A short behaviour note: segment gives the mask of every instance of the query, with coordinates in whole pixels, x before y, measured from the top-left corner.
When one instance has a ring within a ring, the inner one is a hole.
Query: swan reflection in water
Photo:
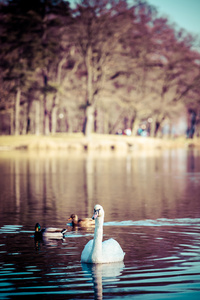
[[[82,267],[83,271],[86,275],[88,274],[92,277],[94,290],[94,299],[99,300],[103,299],[103,282],[115,282],[119,280],[119,278],[118,278],[121,274],[125,266],[123,261],[121,262],[110,263],[104,264],[90,264],[82,263]]]

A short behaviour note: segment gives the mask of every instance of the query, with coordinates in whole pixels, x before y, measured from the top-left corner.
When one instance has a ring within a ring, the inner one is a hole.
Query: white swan
[[[103,242],[102,243],[103,235],[104,210],[102,206],[97,204],[94,208],[94,213],[93,217],[95,220],[95,226],[94,239],[89,241],[85,246],[85,247],[82,252],[81,257],[81,262],[86,263],[107,263],[118,262],[123,261],[125,253],[123,251],[121,247],[117,241],[113,239],[112,238]]]

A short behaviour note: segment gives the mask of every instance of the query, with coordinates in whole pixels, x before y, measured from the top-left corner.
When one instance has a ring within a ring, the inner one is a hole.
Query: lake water
[[[19,152],[0,152],[0,299],[122,299],[151,300],[158,299],[200,299],[200,152],[194,149],[189,150],[179,149],[144,153],[132,153],[122,156],[113,152],[109,153],[83,154],[56,152],[37,153]],[[80,257],[85,244],[93,237],[94,229],[74,229],[67,224],[67,219],[74,212],[80,217],[91,217],[93,213],[93,206],[98,203],[105,209],[104,239],[113,238],[119,242],[126,254],[123,263],[116,264],[90,265],[81,264]],[[48,239],[35,243],[33,235],[36,221],[43,227],[53,226],[67,229],[64,239]]]

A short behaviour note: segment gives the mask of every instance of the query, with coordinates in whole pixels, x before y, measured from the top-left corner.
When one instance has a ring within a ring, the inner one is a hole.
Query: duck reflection
[[[125,267],[124,262],[115,262],[117,263],[105,264],[90,264],[82,263],[82,268],[85,274],[89,274],[92,277],[94,290],[94,298],[95,300],[99,300],[103,299],[103,282],[110,281],[118,280],[117,277],[121,276],[122,271]]]
[[[42,246],[42,245],[54,247],[58,247],[60,245],[65,242],[65,238],[60,239],[52,238],[42,237],[44,238],[38,239],[34,238],[35,251],[36,250],[40,250]]]
[[[59,243],[64,241],[65,239],[65,234],[67,231],[67,229],[62,229],[51,227],[46,228],[42,229],[39,223],[36,223],[35,227],[34,238],[35,244],[35,248],[36,250],[40,250],[41,244],[44,244],[52,246],[57,246],[58,244]]]
[[[86,227],[74,226],[70,223],[67,223],[67,234],[64,236],[67,236],[69,232],[73,233],[74,232],[86,232],[95,234],[94,233],[94,228],[95,228],[94,226]]]

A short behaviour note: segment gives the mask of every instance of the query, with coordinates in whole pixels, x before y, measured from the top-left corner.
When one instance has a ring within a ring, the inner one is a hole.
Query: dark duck
[[[48,227],[43,229],[41,229],[41,227],[39,223],[36,223],[35,228],[34,238],[38,240],[43,239],[43,237],[45,237],[55,239],[60,239],[64,238],[64,235],[67,230],[68,229],[61,229],[52,227]]]

